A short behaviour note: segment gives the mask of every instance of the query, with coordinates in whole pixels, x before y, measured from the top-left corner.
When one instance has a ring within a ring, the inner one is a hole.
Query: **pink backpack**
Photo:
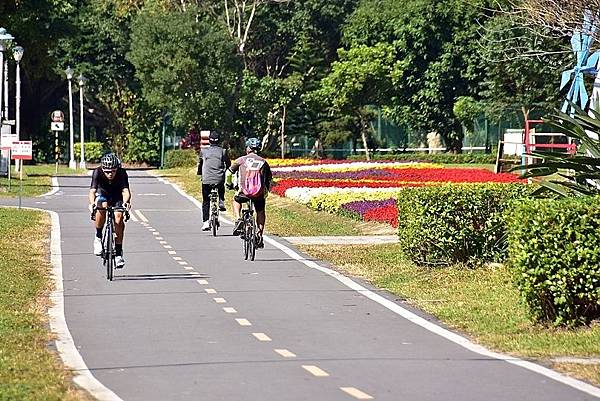
[[[247,197],[251,198],[260,197],[263,193],[263,187],[261,173],[261,169],[265,162],[264,160],[256,159],[249,157],[245,161],[245,178],[244,185],[242,185],[242,191]]]

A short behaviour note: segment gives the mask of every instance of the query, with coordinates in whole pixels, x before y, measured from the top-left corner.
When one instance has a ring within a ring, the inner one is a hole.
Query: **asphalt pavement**
[[[125,268],[116,272],[114,282],[106,281],[101,260],[92,254],[93,227],[86,207],[90,177],[72,176],[58,178],[59,190],[51,195],[23,201],[23,205],[51,210],[60,226],[55,265],[62,289],[57,293],[68,331],[59,335],[58,343],[72,343],[71,352],[83,361],[77,366],[61,351],[65,360],[75,373],[92,379],[76,381],[99,399],[118,400],[303,401],[307,400],[334,401],[362,400],[459,401],[503,400],[560,401],[593,400],[600,396],[600,389],[566,377],[537,365],[488,351],[441,327],[433,318],[415,311],[388,293],[333,272],[323,264],[305,257],[283,239],[267,238],[265,248],[257,251],[256,262],[244,261],[240,239],[231,235],[231,225],[223,224],[217,237],[201,230],[201,211],[198,204],[164,181],[141,171],[130,171],[133,218],[127,223],[124,246]]]

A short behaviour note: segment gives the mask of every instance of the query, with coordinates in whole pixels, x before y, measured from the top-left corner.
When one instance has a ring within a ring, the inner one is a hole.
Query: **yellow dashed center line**
[[[263,333],[252,333],[252,335],[260,341],[266,341],[264,342],[272,341],[270,337]]]
[[[329,375],[328,373],[318,367],[314,365],[302,365],[302,369],[303,368],[307,371],[313,375],[317,377],[328,377]]]
[[[296,357],[296,355],[290,351],[286,349],[274,349],[274,351],[280,355],[285,358],[292,358]]]
[[[243,318],[236,318],[237,323],[242,326],[250,326],[252,325],[247,319]]]
[[[341,390],[352,396],[357,399],[362,400],[370,400],[374,399],[373,397],[353,387],[340,387]]]
[[[237,310],[235,308],[231,307],[224,307],[223,310],[227,313],[233,314],[237,313]]]

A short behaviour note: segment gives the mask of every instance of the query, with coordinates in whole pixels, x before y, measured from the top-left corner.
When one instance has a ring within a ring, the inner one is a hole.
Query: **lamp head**
[[[24,48],[20,46],[17,46],[13,48],[13,56],[16,62],[19,63],[21,60],[23,56],[24,52]]]
[[[65,73],[66,75],[68,80],[71,80],[73,76],[74,72],[74,71],[69,65],[66,70],[65,68]]]
[[[4,51],[9,42],[15,38],[12,35],[7,32],[5,28],[0,28],[0,51]]]
[[[88,79],[84,77],[83,74],[80,73],[78,77],[78,81],[80,86],[83,86],[87,80]]]

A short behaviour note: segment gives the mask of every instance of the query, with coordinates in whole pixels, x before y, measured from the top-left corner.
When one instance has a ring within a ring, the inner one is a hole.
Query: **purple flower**
[[[341,209],[352,214],[356,214],[363,217],[366,212],[372,209],[396,205],[396,200],[392,198],[384,200],[371,200],[355,201],[343,204],[341,207]]]

